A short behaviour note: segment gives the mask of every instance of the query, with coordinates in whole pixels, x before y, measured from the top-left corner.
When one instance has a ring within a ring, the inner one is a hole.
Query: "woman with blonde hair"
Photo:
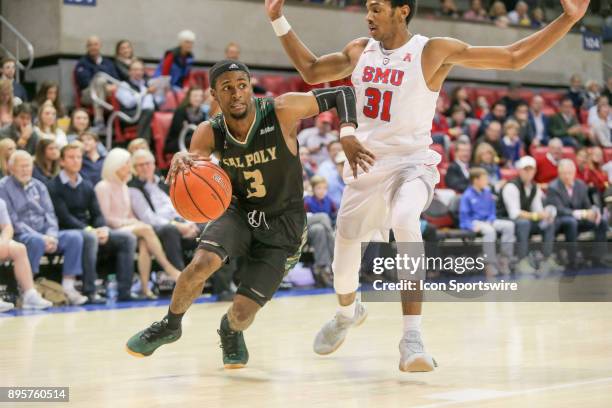
[[[162,246],[154,230],[151,226],[140,221],[136,218],[131,209],[131,201],[127,184],[131,177],[131,156],[127,150],[120,148],[114,148],[106,156],[102,170],[102,180],[95,186],[95,190],[101,210],[109,227],[113,229],[119,229],[132,232],[138,239],[138,266],[143,294],[152,299],[157,297],[149,290],[149,280],[151,269],[151,255],[153,255],[162,268],[175,281],[181,272],[173,266],[166,257]]]
[[[493,146],[488,143],[485,142],[478,144],[475,150],[473,165],[476,167],[480,167],[486,170],[491,184],[495,186],[502,180],[501,177],[500,167],[497,163],[499,160],[493,147]]]
[[[5,138],[0,141],[0,177],[8,175],[8,161],[10,157],[17,147],[15,142],[10,138]]]
[[[40,107],[38,113],[38,125],[34,128],[42,138],[50,139],[55,141],[60,149],[68,143],[66,134],[62,129],[58,127],[57,118],[57,110],[51,101],[45,101]]]
[[[13,108],[20,103],[19,98],[13,98],[13,86],[11,80],[0,79],[0,127],[3,127],[12,123],[13,117]]]
[[[59,174],[60,170],[59,159],[60,161],[60,149],[58,145],[53,139],[44,138],[39,140],[36,146],[34,162],[33,177],[41,181],[46,185],[50,182],[52,178]]]

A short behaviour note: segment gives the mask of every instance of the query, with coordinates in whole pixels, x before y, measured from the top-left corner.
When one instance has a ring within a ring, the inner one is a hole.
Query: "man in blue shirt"
[[[64,254],[62,286],[67,297],[71,304],[78,305],[84,304],[88,299],[77,291],[74,286],[75,276],[82,274],[82,263],[83,239],[79,230],[58,230],[58,223],[50,197],[45,185],[32,177],[33,169],[33,159],[26,151],[16,150],[9,159],[9,167],[11,175],[0,179],[0,198],[6,202],[15,233],[15,239],[26,246],[33,273],[37,274],[39,270],[40,260],[44,254]]]
[[[509,220],[501,220],[496,218],[496,208],[495,201],[488,186],[489,181],[486,170],[477,167],[470,169],[469,174],[471,186],[466,189],[461,198],[459,215],[460,223],[460,228],[469,230],[482,234],[487,265],[487,275],[497,275],[500,271],[504,274],[510,274],[509,261],[512,256],[515,239],[515,230],[514,223]],[[502,252],[506,257],[497,261],[495,244],[498,232],[501,233]]]

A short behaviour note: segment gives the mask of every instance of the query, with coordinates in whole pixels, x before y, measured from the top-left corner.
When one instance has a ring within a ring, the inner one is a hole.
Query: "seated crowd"
[[[60,99],[58,83],[44,81],[31,104],[14,77],[14,60],[4,60],[0,91],[0,223],[0,260],[12,260],[24,308],[47,308],[50,304],[35,291],[32,280],[44,255],[63,255],[62,286],[70,304],[105,303],[97,288],[99,260],[113,259],[119,301],[156,297],[151,280],[153,257],[160,268],[156,281],[176,281],[202,227],[184,220],[174,210],[155,158],[160,154],[169,156],[183,148],[178,138],[188,124],[199,125],[216,110],[205,82],[199,84],[189,81],[195,35],[187,30],[180,33],[178,46],[165,52],[155,72],[149,77],[128,40],[117,42],[115,59],[101,56],[101,40],[93,35],[86,42],[87,53],[76,64],[75,81],[78,107],[69,116]],[[511,259],[518,259],[517,270],[526,274],[536,271],[528,258],[528,243],[532,234],[540,234],[544,243],[544,269],[552,271],[560,268],[551,250],[557,233],[563,234],[566,241],[575,241],[581,231],[593,230],[596,241],[605,241],[612,195],[609,183],[612,173],[611,151],[612,143],[612,114],[609,103],[612,92],[612,77],[603,85],[573,75],[567,94],[552,102],[536,92],[527,99],[520,85],[513,83],[498,100],[472,92],[464,85],[453,89],[448,98],[442,93],[432,125],[433,147],[444,156],[439,166],[442,179],[436,191],[439,196],[453,196],[460,201],[457,227],[481,235],[489,258],[488,273],[508,273]],[[304,127],[298,136],[308,219],[308,243],[313,256],[313,275],[318,285],[331,286],[335,220],[344,187],[341,174],[346,159],[339,141],[335,116],[328,112],[319,115],[311,127]],[[102,108],[91,100],[91,88],[100,98],[115,100],[119,109],[130,116],[140,102],[141,114],[136,125],[136,135],[126,149],[115,147],[109,151],[99,140],[106,116]],[[160,153],[153,141],[152,120],[169,94],[185,93],[177,105]],[[232,42],[226,49],[226,58],[239,59],[240,47]],[[436,239],[435,226],[422,221],[428,239]],[[113,86],[98,75],[102,72],[122,82]],[[495,256],[495,241],[503,242],[500,256]],[[270,94],[256,83],[256,94]],[[162,81],[152,82],[158,77],[168,78],[167,89]],[[219,286],[231,287],[231,271],[228,280]],[[191,131],[182,141],[188,148]],[[75,276],[81,276],[82,286],[75,285]],[[134,271],[138,271],[138,283],[133,285]]]

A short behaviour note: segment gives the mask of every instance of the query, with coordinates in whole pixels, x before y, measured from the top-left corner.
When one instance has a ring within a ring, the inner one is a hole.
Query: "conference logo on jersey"
[[[410,53],[408,53],[404,56],[403,61],[407,62],[411,62],[412,58],[412,54]]]

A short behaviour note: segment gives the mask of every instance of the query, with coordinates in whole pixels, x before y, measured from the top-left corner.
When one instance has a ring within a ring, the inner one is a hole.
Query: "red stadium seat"
[[[188,87],[198,87],[204,89],[209,89],[209,80],[207,71],[203,70],[193,70],[189,72],[189,76],[186,83]]]
[[[487,99],[487,100],[490,106],[491,105],[498,100],[498,96],[496,90],[489,88],[476,88],[475,91],[476,93],[476,97],[483,96]]]
[[[445,150],[444,149],[440,144],[434,143],[429,148],[435,151],[441,155],[442,159],[439,165],[437,166],[439,167],[443,164],[447,163],[448,161]]]
[[[171,156],[169,159],[165,156],[163,151],[166,137],[172,121],[173,116],[173,112],[155,112],[151,123],[151,127],[155,148],[157,164],[157,168],[166,169],[169,167]]]
[[[293,85],[286,76],[280,75],[265,75],[261,76],[257,76],[258,81],[259,79],[259,84],[269,92],[276,96],[289,92],[293,90]]]
[[[545,106],[542,111],[545,116],[552,116],[556,114],[557,112],[556,108],[555,108],[551,106]]]
[[[587,124],[589,112],[585,109],[580,109],[578,119],[581,124]]]
[[[567,158],[570,159],[575,162],[576,160],[576,154],[574,148],[570,147],[563,147],[563,158]]]
[[[530,102],[534,95],[534,92],[531,90],[527,89],[523,89],[519,91],[519,94],[521,98],[528,102]]]
[[[538,158],[543,156],[547,153],[548,149],[548,147],[544,146],[538,146],[540,147],[532,146],[530,150],[530,154],[537,160]]]
[[[178,107],[185,97],[187,93],[183,90],[169,90],[166,94],[164,103],[159,107],[159,111],[174,111]]]
[[[612,148],[604,148],[604,162],[607,162],[612,161]]]
[[[563,95],[564,94],[556,91],[544,91],[539,94],[541,95],[547,105],[554,107],[558,107],[560,99],[561,99]]]

